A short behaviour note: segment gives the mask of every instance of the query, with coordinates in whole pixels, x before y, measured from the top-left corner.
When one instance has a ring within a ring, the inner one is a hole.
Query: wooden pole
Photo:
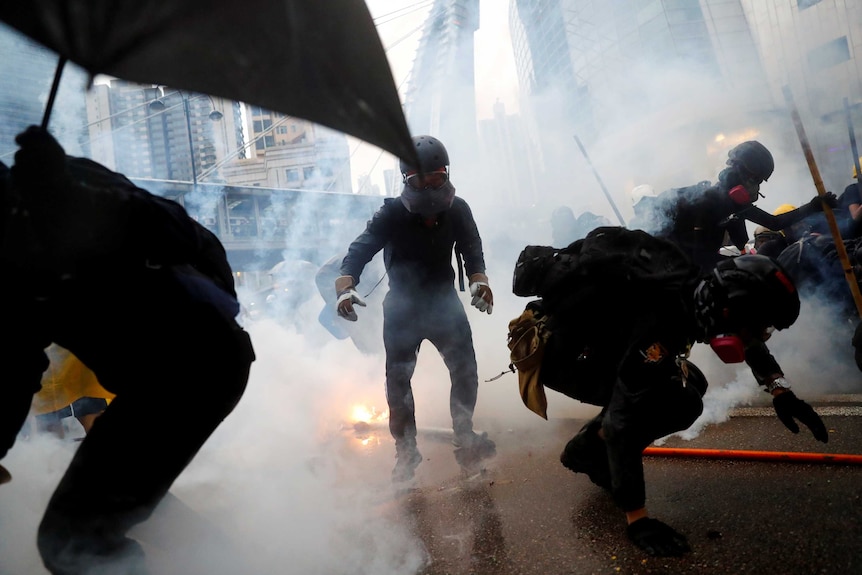
[[[862,295],[839,230],[832,208],[824,203],[823,211],[829,225],[839,258],[859,315],[862,319]],[[790,109],[791,115],[816,188],[818,193],[821,197],[825,195],[826,191],[817,166],[799,114],[794,102],[789,86],[785,85],[783,91],[785,99]]]

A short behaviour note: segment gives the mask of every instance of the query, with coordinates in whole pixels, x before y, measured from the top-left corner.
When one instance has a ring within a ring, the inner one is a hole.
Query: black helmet
[[[749,174],[763,181],[767,181],[774,171],[774,162],[773,157],[767,148],[757,141],[746,141],[731,149],[728,153],[728,158],[727,165],[734,167],[740,167]]]
[[[779,264],[769,257],[757,255],[742,255],[718,263],[713,273],[714,283],[714,295],[718,299],[716,308],[724,317],[716,318],[717,323],[724,324],[733,331],[743,327],[761,330],[771,326],[777,329],[784,329],[795,323],[800,311],[800,301],[795,285]]]
[[[426,135],[422,135],[411,138],[416,149],[419,162],[419,166],[412,166],[403,160],[400,163],[400,170],[403,176],[406,176],[408,172],[417,171],[423,173],[429,173],[449,166],[449,158],[447,150],[439,140],[431,136]]]

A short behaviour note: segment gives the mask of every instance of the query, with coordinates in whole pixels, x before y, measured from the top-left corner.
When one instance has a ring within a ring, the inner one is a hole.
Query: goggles
[[[449,175],[447,169],[420,174],[415,172],[406,176],[405,181],[410,187],[416,190],[436,190],[442,188],[449,180]]]

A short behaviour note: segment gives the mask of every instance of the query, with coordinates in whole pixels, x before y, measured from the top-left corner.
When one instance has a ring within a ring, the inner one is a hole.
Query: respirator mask
[[[754,202],[760,197],[765,197],[759,191],[762,180],[747,172],[740,166],[730,170],[727,175],[728,195],[735,204],[740,205],[748,205]]]
[[[440,170],[423,174],[413,173],[404,175],[404,186],[400,197],[403,204],[409,212],[427,217],[433,216],[450,208],[454,200],[455,190],[449,178],[448,170]]]

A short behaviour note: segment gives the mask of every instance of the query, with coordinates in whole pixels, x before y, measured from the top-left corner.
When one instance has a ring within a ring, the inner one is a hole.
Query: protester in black
[[[679,245],[706,274],[723,258],[719,253],[720,248],[726,244],[726,234],[731,244],[742,250],[749,239],[745,221],[751,221],[772,230],[781,230],[823,209],[824,202],[834,208],[838,198],[829,191],[823,196],[817,195],[806,205],[781,215],[775,216],[755,206],[754,202],[760,197],[760,184],[768,179],[774,171],[774,160],[768,149],[758,141],[746,141],[731,149],[728,154],[727,167],[719,173],[717,183],[705,190],[697,190],[693,193],[687,193],[685,188],[675,193],[673,197],[659,199],[663,213],[663,219],[654,235],[665,238]]]
[[[67,157],[59,144],[44,130],[33,126],[15,138],[20,147],[10,173],[0,187],[0,263],[7,276],[0,289],[8,305],[3,319],[7,335],[2,351],[4,399],[0,407],[0,459],[11,449],[49,362],[44,350],[53,342],[69,350],[94,372],[102,386],[116,396],[82,441],[48,505],[38,530],[38,547],[46,568],[53,574],[105,573],[132,574],[146,573],[142,548],[126,536],[131,527],[147,519],[173,483],[243,394],[254,354],[250,339],[234,319],[239,310],[231,270],[219,240],[187,215],[181,205],[139,189],[124,177],[86,159]],[[161,424],[153,425],[153,400],[167,394],[171,401],[157,403]]]
[[[858,173],[856,165],[854,164],[852,176],[855,181],[847,186],[844,191],[838,199],[838,207],[835,214],[837,219],[842,237],[846,239],[852,239],[862,235],[862,193],[858,181]],[[858,160],[862,163],[862,157]]]
[[[703,411],[702,397],[707,385],[704,375],[686,358],[692,344],[706,341],[725,362],[746,361],[755,372],[764,375],[761,384],[771,393],[778,418],[794,433],[800,431],[794,417],[809,427],[818,441],[828,441],[827,429],[812,408],[793,394],[783,377],[774,377],[774,361],[761,347],[773,329],[786,329],[797,319],[800,303],[795,287],[777,263],[763,256],[747,255],[722,261],[710,276],[702,279],[684,256],[671,282],[668,250],[641,231],[599,229],[585,240],[573,268],[600,257],[616,266],[603,274],[594,266],[568,283],[554,295],[553,287],[542,292],[543,299],[533,303],[544,317],[548,336],[539,375],[541,385],[603,409],[567,444],[561,455],[561,463],[571,471],[587,474],[594,483],[610,491],[627,518],[627,532],[634,543],[652,555],[678,555],[690,550],[685,536],[647,514],[642,452],[652,441],[689,427]],[[634,246],[630,260],[607,255],[623,244]],[[646,281],[641,270],[656,265]]]
[[[351,244],[341,266],[341,276],[335,283],[339,316],[356,322],[355,305],[366,305],[355,289],[365,265],[383,248],[390,289],[383,302],[383,337],[386,354],[386,396],[389,408],[389,429],[396,443],[397,462],[392,474],[394,482],[412,478],[421,458],[416,443],[416,428],[411,380],[421,342],[427,339],[438,349],[449,371],[451,380],[450,409],[455,434],[456,458],[465,467],[494,454],[495,444],[485,436],[474,433],[472,418],[477,399],[478,375],[470,325],[453,283],[455,275],[451,264],[453,249],[462,257],[468,275],[473,306],[490,314],[493,306],[493,296],[487,279],[481,240],[470,208],[464,200],[455,196],[455,189],[448,177],[449,156],[443,144],[431,136],[414,137],[420,166],[401,164],[404,187],[400,198],[387,198],[362,233]]]

